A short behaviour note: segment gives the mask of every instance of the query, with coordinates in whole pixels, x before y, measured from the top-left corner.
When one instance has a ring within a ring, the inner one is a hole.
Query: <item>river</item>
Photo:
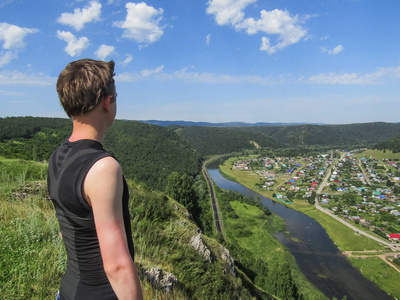
[[[255,192],[235,182],[233,182],[223,177],[215,166],[210,165],[208,171],[215,184],[223,189],[236,191],[244,195],[260,198],[263,205],[268,207],[272,212],[286,220],[287,230],[297,242],[292,240],[282,232],[276,234],[276,238],[289,249],[306,278],[315,286],[329,298],[335,297],[340,300],[345,294],[348,299],[360,300],[364,299],[368,300],[373,299],[395,299],[378,288],[375,284],[368,280],[356,269],[351,264],[332,241],[327,234],[321,225],[313,219],[302,213],[296,211],[270,199],[262,196]]]

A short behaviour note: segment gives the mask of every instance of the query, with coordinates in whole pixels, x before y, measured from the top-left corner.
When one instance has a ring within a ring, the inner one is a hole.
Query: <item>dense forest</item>
[[[384,150],[390,150],[394,153],[399,153],[400,151],[400,135],[397,136],[391,139],[383,141],[379,143],[374,146],[375,149]]]
[[[184,127],[172,126],[168,128],[173,129],[186,140],[198,151],[200,155],[207,156],[205,155],[223,154],[240,151],[246,149],[257,149],[257,147],[270,148],[276,148],[280,146],[280,143],[269,137],[261,133],[253,132],[246,132],[229,128],[209,127]]]
[[[262,147],[266,147],[274,149],[278,148],[297,147],[332,147],[336,148],[343,147],[348,148],[372,146],[381,141],[392,138],[400,133],[400,123],[388,123],[379,122],[375,123],[370,123],[339,125],[281,125],[259,126],[250,126],[219,128],[215,127],[203,127],[171,126],[174,130],[186,139],[198,149],[202,153],[215,153],[219,150],[226,153],[232,151],[233,147],[237,151],[242,149],[252,141],[256,142]],[[217,151],[216,143],[220,145]]]

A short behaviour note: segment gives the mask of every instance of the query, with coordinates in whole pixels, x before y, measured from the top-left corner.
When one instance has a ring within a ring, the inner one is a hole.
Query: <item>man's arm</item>
[[[127,242],[123,218],[122,205],[123,181],[121,168],[118,162],[112,157],[106,157],[96,162],[89,171],[84,182],[84,193],[87,200],[92,206],[99,243],[105,271],[114,291],[119,299],[142,299],[142,293],[138,274],[129,252]]]

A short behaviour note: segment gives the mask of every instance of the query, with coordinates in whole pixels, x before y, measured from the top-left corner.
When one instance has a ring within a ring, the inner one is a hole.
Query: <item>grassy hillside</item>
[[[255,297],[262,299],[270,299],[268,295],[255,287],[239,269],[234,277],[227,270],[227,263],[221,257],[220,245],[213,239],[203,235],[203,240],[212,254],[213,262],[207,262],[201,254],[190,245],[190,239],[198,234],[198,228],[187,216],[186,208],[159,192],[154,192],[144,185],[129,181],[131,196],[130,209],[132,216],[132,229],[136,255],[135,259],[139,268],[145,299],[238,299],[248,299]],[[47,200],[46,175],[47,164],[43,163],[0,158],[0,257],[1,261],[0,282],[0,292],[3,299],[52,299],[59,286],[60,279],[66,267],[66,258],[51,201]],[[166,293],[151,285],[145,275],[145,271],[156,265],[163,270],[171,273],[179,280],[172,293]]]

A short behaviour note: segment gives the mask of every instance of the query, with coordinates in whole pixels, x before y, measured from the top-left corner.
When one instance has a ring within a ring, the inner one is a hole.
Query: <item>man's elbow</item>
[[[115,261],[112,261],[104,262],[104,269],[107,276],[113,278],[117,278],[120,276],[124,276],[125,273],[130,272],[131,272],[133,263],[131,259],[119,259]]]

